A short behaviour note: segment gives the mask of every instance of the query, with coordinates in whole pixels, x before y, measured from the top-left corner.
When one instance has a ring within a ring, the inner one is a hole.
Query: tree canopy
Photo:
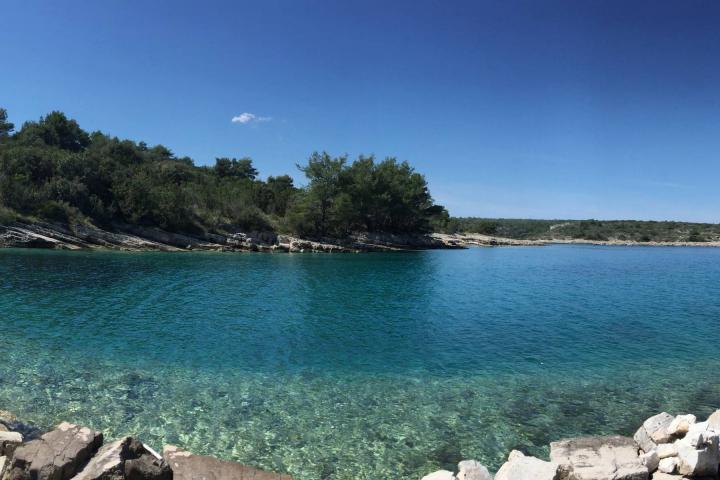
[[[342,237],[356,232],[420,233],[429,231],[434,223],[447,220],[447,211],[433,203],[426,180],[407,163],[388,158],[379,162],[373,157],[360,156],[350,163],[347,156],[334,157],[325,152],[312,154],[299,168],[308,184],[299,188],[290,175],[271,176],[261,181],[251,158],[217,158],[213,167],[198,166],[188,157],[178,157],[166,146],[120,139],[100,132],[89,133],[61,112],[52,112],[36,121],[25,122],[16,133],[4,109],[0,109],[0,208],[18,216],[65,222],[89,222],[108,227],[117,227],[123,224],[139,224],[179,232],[246,230],[278,231],[308,236]]]

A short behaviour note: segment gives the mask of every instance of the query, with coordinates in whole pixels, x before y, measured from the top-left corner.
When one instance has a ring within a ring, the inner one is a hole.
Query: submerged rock
[[[8,480],[65,480],[73,477],[98,449],[102,444],[103,439],[102,434],[83,427],[64,422],[54,430],[43,435],[39,439],[31,441],[18,447],[14,454],[8,476]]]
[[[224,461],[211,457],[196,455],[173,446],[165,446],[163,456],[172,470],[174,480],[195,480],[199,479],[226,480],[248,479],[259,480],[293,480],[289,475],[267,472],[233,462]]]
[[[492,476],[486,467],[479,462],[474,460],[466,460],[459,462],[458,469],[457,480],[491,480]]]
[[[534,457],[526,456],[517,450],[513,450],[510,454],[506,463],[502,465],[495,476],[495,480],[559,480],[561,471],[559,463],[544,461]]]
[[[641,463],[635,442],[631,438],[619,436],[610,436],[608,437],[585,437],[568,439],[550,444],[550,459],[571,472],[571,478],[578,480],[647,480],[649,476],[648,468]]]

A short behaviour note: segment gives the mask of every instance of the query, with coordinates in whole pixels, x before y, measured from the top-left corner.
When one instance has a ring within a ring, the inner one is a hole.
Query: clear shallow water
[[[107,253],[0,250],[0,406],[46,428],[64,419],[90,425],[113,437],[133,432],[158,449],[167,442],[193,450],[292,474],[298,479],[414,479],[464,458],[475,458],[497,469],[512,447],[544,457],[549,441],[573,434],[631,433],[644,418],[661,410],[707,414],[720,405],[720,249],[553,246],[360,255],[212,254]]]

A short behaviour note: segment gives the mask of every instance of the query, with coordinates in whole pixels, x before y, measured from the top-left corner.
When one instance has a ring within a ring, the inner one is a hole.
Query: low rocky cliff
[[[314,252],[356,252],[409,250],[443,248],[464,248],[436,236],[419,234],[413,235],[378,234],[366,233],[353,235],[344,239],[303,239],[287,235],[280,235],[270,232],[237,232],[229,231],[193,234],[172,233],[155,228],[135,225],[118,224],[109,229],[103,229],[90,225],[79,224],[73,225],[42,222],[15,222],[0,226],[0,247],[45,248],[70,250],[93,249],[111,249],[129,251],[179,251],[196,250],[219,251]]]

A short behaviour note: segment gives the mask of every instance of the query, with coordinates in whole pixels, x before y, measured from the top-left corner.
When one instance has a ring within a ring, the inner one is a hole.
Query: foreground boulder
[[[421,480],[457,480],[453,472],[446,470],[440,470],[435,472],[434,472],[423,477]]]
[[[682,435],[688,432],[691,425],[696,422],[696,416],[691,414],[685,415],[677,415],[670,424],[667,428],[667,433],[670,435]]]
[[[658,471],[662,473],[670,474],[674,473],[677,467],[677,457],[667,457],[659,461],[658,467]],[[655,476],[652,477],[655,478]]]
[[[23,436],[19,432],[5,431],[0,431],[0,456],[4,456],[11,457],[18,446],[22,444],[23,440]]]
[[[495,476],[495,480],[559,480],[561,477],[561,472],[560,465],[554,462],[547,462],[531,456],[526,456],[517,450],[513,450],[510,454],[506,463],[502,465]]]
[[[459,462],[458,469],[457,480],[492,480],[492,476],[486,467],[479,462],[474,460],[466,460]]]
[[[715,430],[716,431],[720,432],[720,410],[717,410],[709,416],[707,420],[708,426],[710,428]]]
[[[291,476],[258,470],[251,467],[232,462],[222,461],[212,457],[196,455],[173,446],[166,446],[163,452],[163,456],[172,470],[174,480],[292,480]]]
[[[648,468],[642,464],[638,454],[638,449],[633,439],[620,436],[611,436],[607,437],[583,437],[564,440],[550,444],[550,460],[562,466],[565,470],[570,471],[570,478],[574,480],[647,480],[649,476]]]
[[[83,469],[73,480],[172,480],[172,473],[167,463],[161,458],[156,456],[141,443],[130,437],[126,437],[103,446]]]
[[[708,427],[708,422],[703,422],[690,425],[689,430],[684,438],[675,442],[677,453],[677,472],[682,475],[697,477],[715,477],[718,473],[718,466],[720,463],[720,440],[718,432]]]
[[[640,461],[642,465],[643,465],[647,468],[649,473],[654,472],[658,468],[660,460],[657,450],[651,450],[650,452],[644,453],[639,456]]]
[[[643,451],[648,452],[656,448],[658,444],[672,441],[672,435],[668,433],[668,428],[676,418],[665,412],[663,412],[647,419],[634,435],[634,439]]]
[[[10,469],[7,475],[8,480],[67,480],[73,477],[100,447],[103,440],[102,434],[89,429],[68,423],[62,423],[54,430],[43,435],[39,438],[22,445],[15,450]]]
[[[670,474],[661,472],[657,472],[652,475],[652,480],[683,480],[684,477],[674,474]]]

